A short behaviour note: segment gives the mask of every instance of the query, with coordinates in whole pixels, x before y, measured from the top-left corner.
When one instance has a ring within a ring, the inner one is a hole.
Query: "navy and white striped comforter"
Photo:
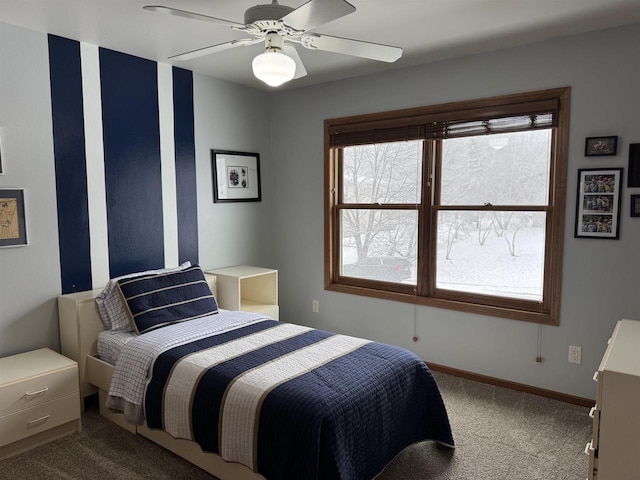
[[[447,414],[436,384],[424,362],[407,350],[361,339],[255,317],[248,314],[246,324],[225,328],[216,334],[186,341],[164,349],[154,360],[144,399],[145,417],[149,428],[161,428],[175,437],[197,441],[203,450],[218,453],[227,461],[239,462],[260,473],[269,480],[286,479],[371,479],[405,447],[418,441],[430,439],[453,445]]]

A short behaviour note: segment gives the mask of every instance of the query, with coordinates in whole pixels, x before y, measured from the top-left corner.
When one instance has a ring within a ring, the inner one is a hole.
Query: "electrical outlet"
[[[313,300],[312,303],[312,312],[317,313],[319,312],[319,301],[317,300]]]
[[[569,349],[568,362],[574,364],[581,364],[581,347],[577,346],[569,346]]]

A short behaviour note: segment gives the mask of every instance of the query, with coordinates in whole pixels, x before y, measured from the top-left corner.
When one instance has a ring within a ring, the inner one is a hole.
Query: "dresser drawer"
[[[592,407],[589,413],[589,417],[593,419],[593,437],[591,445],[594,450],[598,450],[598,445],[600,425],[600,415],[601,413],[599,409],[597,404],[593,407]]]
[[[71,394],[79,391],[78,377],[77,372],[77,365],[71,367],[27,378],[0,386],[0,417],[39,405]]]
[[[74,394],[48,402],[37,405],[31,408],[0,417],[0,447],[8,444],[36,434],[71,421],[79,419],[80,415],[80,405],[79,392]]]
[[[598,473],[598,459],[596,456],[596,450],[592,447],[593,441],[586,444],[585,450],[585,454],[589,455],[588,472],[588,480],[596,480]]]

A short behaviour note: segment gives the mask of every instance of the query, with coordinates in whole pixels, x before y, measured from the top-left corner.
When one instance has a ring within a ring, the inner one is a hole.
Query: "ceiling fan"
[[[235,30],[244,32],[248,37],[198,49],[169,57],[170,60],[184,61],[241,46],[248,46],[264,42],[264,52],[254,58],[252,65],[254,76],[271,86],[278,86],[292,79],[305,76],[307,72],[293,43],[311,50],[320,50],[391,63],[399,59],[402,54],[402,49],[398,47],[308,32],[319,26],[354,12],[356,8],[345,0],[310,0],[297,8],[281,5],[275,0],[270,4],[259,4],[246,10],[244,16],[244,24],[210,16],[164,6],[150,5],[142,7],[146,10],[225,25]]]

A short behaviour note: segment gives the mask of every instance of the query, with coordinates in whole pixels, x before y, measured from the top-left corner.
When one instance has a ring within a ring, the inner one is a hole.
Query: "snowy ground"
[[[471,235],[454,243],[448,259],[446,259],[446,245],[439,245],[437,258],[438,266],[437,287],[468,292],[514,297],[532,300],[541,300],[544,268],[544,228],[520,228],[515,239],[515,256],[511,255],[508,244],[504,237],[498,237],[494,234],[487,238],[484,245],[479,245],[478,235]],[[513,232],[506,232],[510,239]]]

